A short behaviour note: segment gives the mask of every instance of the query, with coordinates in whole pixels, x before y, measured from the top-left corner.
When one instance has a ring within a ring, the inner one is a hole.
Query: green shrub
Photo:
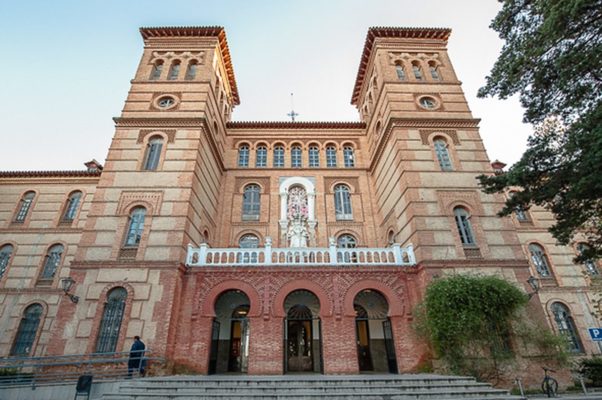
[[[594,357],[581,360],[578,366],[578,370],[581,375],[587,380],[591,381],[592,385],[598,387],[602,386],[602,357]]]

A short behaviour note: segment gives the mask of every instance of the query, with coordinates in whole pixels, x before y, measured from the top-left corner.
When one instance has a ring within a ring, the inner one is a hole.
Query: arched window
[[[44,259],[44,263],[42,271],[39,280],[52,280],[54,277],[61,261],[64,249],[63,245],[59,244],[55,244],[49,248],[47,253]]]
[[[248,185],[244,188],[243,201],[243,211],[242,215],[243,219],[248,220],[255,220],[259,219],[260,211],[260,186],[253,184]]]
[[[140,243],[144,227],[145,216],[146,214],[146,209],[143,207],[137,207],[132,210],[130,214],[128,227],[124,244],[124,247],[137,247]]]
[[[319,167],[319,147],[313,145],[309,147],[309,167]]]
[[[388,241],[388,245],[391,245],[395,243],[395,232],[392,230],[391,229],[388,233],[387,237]]]
[[[349,188],[345,185],[336,185],[334,189],[335,199],[335,212],[337,220],[349,220],[353,219],[350,192]]]
[[[102,318],[99,329],[99,332],[96,344],[96,353],[115,352],[117,345],[126,303],[127,295],[126,289],[122,287],[116,287],[107,293],[107,300],[104,306]]]
[[[337,151],[335,146],[330,145],[326,147],[326,159],[327,167],[332,168],[337,167]]]
[[[13,246],[9,244],[6,244],[0,248],[0,279],[1,279],[5,272],[7,268],[11,258],[13,250]]]
[[[412,69],[415,79],[419,81],[423,80],[423,77],[422,70],[418,62],[413,62],[412,65]]]
[[[404,68],[401,62],[396,62],[395,66],[398,79],[402,81],[406,80],[406,76]]]
[[[432,79],[437,81],[441,80],[440,74],[439,74],[437,65],[433,62],[430,62],[429,65],[429,69]]]
[[[35,197],[35,192],[31,191],[27,191],[23,196],[20,201],[19,207],[15,216],[14,221],[18,223],[23,223],[27,216],[32,204]]]
[[[573,319],[569,310],[564,304],[558,302],[554,302],[551,307],[559,333],[566,338],[569,351],[578,353],[579,352],[583,352],[583,348]]]
[[[355,166],[355,158],[354,151],[353,147],[349,146],[345,146],[343,150],[344,164],[345,167],[350,168]]]
[[[152,68],[151,73],[149,79],[152,80],[156,80],[160,79],[161,74],[163,66],[163,61],[161,60],[157,60],[154,64]]]
[[[449,155],[447,142],[441,138],[436,138],[433,142],[435,151],[441,170],[446,171],[452,171],[453,169],[452,163]]]
[[[517,205],[514,209],[514,213],[518,222],[528,222],[529,218],[527,213],[523,207],[519,205]],[[516,195],[516,192],[510,192],[510,196],[512,197]]]
[[[245,249],[254,249],[259,247],[259,238],[252,234],[247,234],[242,236],[239,240],[239,247]],[[237,262],[248,263],[253,263],[257,262],[258,258],[257,252],[245,252],[237,255]]]
[[[453,210],[458,231],[461,241],[464,246],[475,246],[476,244],[474,236],[472,227],[470,221],[470,216],[468,212],[465,208],[461,207],[457,207]]]
[[[34,343],[40,323],[41,317],[43,312],[43,308],[40,304],[36,303],[26,308],[21,319],[13,345],[10,354],[12,356],[31,356],[33,352],[33,347]]]
[[[343,234],[338,237],[337,242],[337,246],[340,248],[356,248],[357,244],[355,237],[349,234]]]
[[[275,167],[284,167],[285,165],[284,155],[285,151],[283,146],[282,145],[278,145],[274,147],[273,154],[274,152],[273,165]]]
[[[302,167],[302,151],[301,146],[297,145],[293,145],[291,149],[291,167],[295,167],[299,168]]]
[[[185,77],[185,80],[194,80],[196,76],[197,66],[198,65],[196,60],[191,60],[188,65]]]
[[[249,146],[245,145],[241,145],[238,150],[238,166],[241,167],[248,167],[249,163]]]
[[[583,261],[583,265],[585,266],[586,270],[589,275],[596,276],[600,275],[600,274],[596,260],[592,259],[585,259],[587,260]],[[577,250],[579,255],[582,256],[586,251],[590,250],[590,246],[584,243],[578,243],[577,246]]]
[[[537,244],[533,243],[528,246],[532,262],[539,275],[543,277],[547,277],[551,275],[551,270],[549,261],[545,252],[543,248]]]
[[[78,210],[82,195],[82,191],[75,191],[70,194],[64,209],[64,212],[62,217],[62,221],[69,222],[74,220]]]
[[[255,166],[258,167],[267,167],[267,147],[263,145],[261,145],[257,147],[256,153],[256,157]]]
[[[156,170],[158,166],[161,154],[163,143],[163,138],[160,136],[153,136],[149,141],[147,145],[145,154],[144,158],[143,169],[146,170]]]
[[[176,60],[172,62],[167,79],[170,80],[177,80],[179,74],[180,68],[180,60]]]

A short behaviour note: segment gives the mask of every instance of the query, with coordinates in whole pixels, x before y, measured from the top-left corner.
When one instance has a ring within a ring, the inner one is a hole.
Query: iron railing
[[[139,364],[144,368],[128,369],[129,352],[116,352],[81,354],[38,357],[0,357],[0,388],[27,386],[34,388],[39,385],[69,382],[76,382],[81,375],[92,375],[94,381],[107,381],[123,379],[128,377],[135,378],[142,376],[148,369],[151,364],[163,363],[164,359],[152,356],[151,350],[145,350],[141,360],[145,361]]]

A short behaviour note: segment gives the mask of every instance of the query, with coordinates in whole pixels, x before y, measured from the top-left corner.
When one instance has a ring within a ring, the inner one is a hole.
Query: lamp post
[[[65,295],[69,297],[70,301],[74,303],[78,303],[79,299],[79,297],[70,293],[69,292],[75,282],[71,277],[69,277],[61,279],[61,287],[64,292]]]

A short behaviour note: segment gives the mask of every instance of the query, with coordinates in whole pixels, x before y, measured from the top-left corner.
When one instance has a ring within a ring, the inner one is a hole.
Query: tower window
[[[585,267],[588,274],[592,276],[599,276],[600,274],[596,260],[592,259],[587,259],[582,263]],[[583,243],[577,243],[577,250],[579,255],[581,256],[587,251],[591,249],[587,244]]]
[[[43,307],[39,304],[35,303],[27,307],[24,312],[18,328],[14,343],[10,353],[11,356],[28,356],[32,355],[34,344],[43,311]]]
[[[180,67],[180,62],[177,60],[171,64],[167,80],[177,80],[177,79],[179,75]]]
[[[259,219],[260,211],[260,186],[253,184],[248,185],[244,188],[243,201],[243,220],[255,220]]]
[[[470,220],[470,216],[467,210],[462,207],[455,207],[454,210],[454,215],[458,231],[461,241],[464,246],[475,246],[476,244]]]
[[[558,302],[554,302],[551,307],[559,334],[565,337],[569,351],[576,353],[583,352],[583,348],[576,328],[574,320],[568,308],[563,304]]]
[[[128,227],[124,244],[124,247],[137,247],[140,243],[144,227],[146,211],[145,207],[135,207],[130,214]]]
[[[309,149],[309,167],[319,167],[319,147],[317,146],[310,146]]]
[[[543,248],[537,244],[533,243],[528,246],[531,258],[533,265],[540,276],[545,277],[549,277],[551,274],[550,264],[547,256]]]
[[[406,80],[406,76],[404,68],[400,61],[395,64],[395,66],[398,79],[402,81]]]
[[[422,70],[420,66],[417,62],[413,62],[415,63],[412,63],[412,69],[414,76],[416,80],[421,81],[423,80],[423,75]]]
[[[64,212],[62,217],[62,221],[69,222],[74,220],[78,210],[82,195],[82,191],[75,191],[70,194],[64,209]]]
[[[262,145],[257,147],[256,153],[256,157],[255,166],[258,167],[267,167],[267,147]]]
[[[326,159],[327,167],[332,168],[337,167],[337,151],[335,146],[327,146],[326,149]]]
[[[424,96],[419,99],[419,105],[423,108],[429,110],[436,109],[438,105],[437,101],[433,98],[428,96]]]
[[[437,81],[441,80],[437,65],[434,62],[430,62],[429,65],[429,69],[432,79]]]
[[[276,167],[284,167],[285,165],[285,159],[284,161],[285,152],[284,147],[280,145],[278,145],[274,147],[273,154],[274,158],[273,159],[273,166]]]
[[[447,142],[444,139],[438,138],[433,141],[435,151],[440,167],[442,171],[452,171],[453,169],[452,163],[449,155]]]
[[[337,221],[338,220],[353,220],[350,191],[346,185],[337,185],[334,189],[335,211]]]
[[[145,155],[143,166],[143,170],[156,170],[158,166],[161,154],[163,143],[163,137],[157,136],[150,139],[147,145]]]
[[[196,76],[197,67],[198,65],[196,60],[191,60],[188,65],[186,71],[185,80],[194,80]]]
[[[297,145],[293,145],[291,149],[291,167],[295,168],[299,168],[302,167],[302,151],[301,146]]]
[[[355,165],[355,158],[354,151],[353,147],[349,146],[345,146],[343,150],[344,162],[344,166],[348,168],[354,167]]]
[[[27,216],[32,204],[35,197],[35,192],[29,191],[24,194],[20,201],[19,207],[15,216],[14,222],[19,223],[23,223]]]
[[[345,234],[340,236],[339,236],[337,240],[337,246],[341,248],[356,248],[357,244],[355,237],[349,234]]]
[[[114,352],[116,349],[125,308],[127,295],[127,291],[122,287],[113,288],[108,294],[106,303],[104,304],[104,308],[98,336],[96,344],[96,352],[101,353]]]
[[[6,244],[0,248],[0,279],[2,278],[9,264],[13,251],[13,246],[9,244]]]
[[[239,147],[238,152],[238,166],[241,167],[248,167],[249,165],[249,146],[245,145],[243,145]]]
[[[57,244],[50,247],[45,257],[44,262],[42,273],[39,279],[42,280],[52,280],[55,275],[61,260],[63,254],[64,248],[61,244]]]
[[[157,60],[154,64],[152,68],[151,73],[149,79],[152,80],[156,80],[160,79],[163,66],[163,61],[161,60]]]

